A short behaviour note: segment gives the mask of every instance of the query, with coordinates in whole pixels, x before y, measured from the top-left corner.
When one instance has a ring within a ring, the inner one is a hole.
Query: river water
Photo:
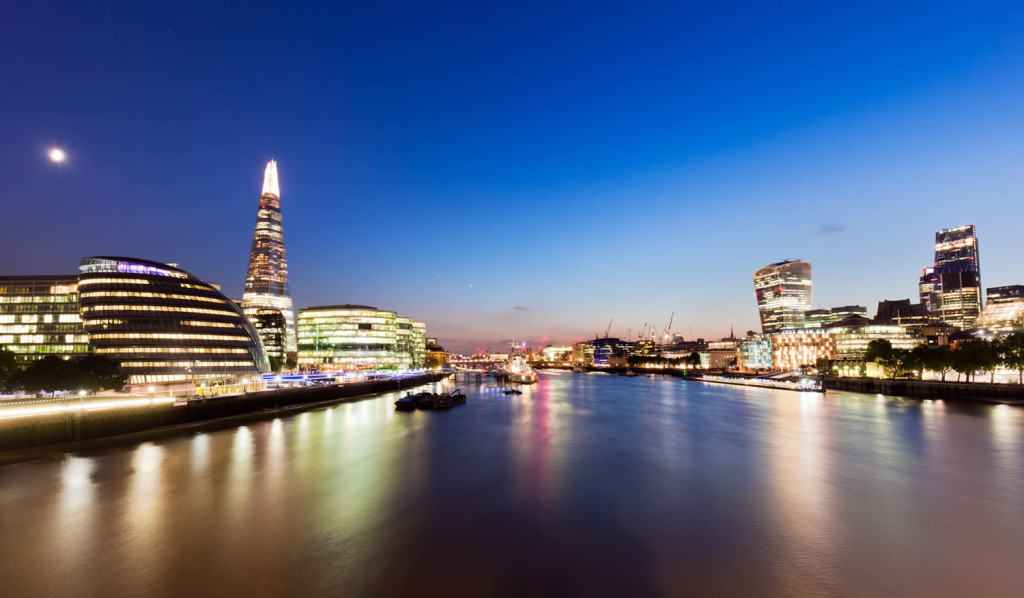
[[[925,402],[830,391],[826,395],[695,383],[671,378],[548,373],[520,396],[504,396],[493,382],[461,384],[470,401],[447,412],[395,413],[391,395],[234,427],[187,429],[146,442],[99,442],[76,454],[53,454],[0,467],[0,596],[656,596],[709,595],[760,596],[1024,596],[1024,410],[1014,407]]]

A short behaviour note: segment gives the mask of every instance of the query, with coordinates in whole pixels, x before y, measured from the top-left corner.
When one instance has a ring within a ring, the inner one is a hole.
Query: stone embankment
[[[0,452],[47,445],[101,438],[169,426],[177,426],[251,414],[257,417],[261,415],[308,408],[315,405],[356,400],[380,393],[404,389],[441,380],[445,374],[429,373],[411,377],[376,380],[335,385],[263,391],[191,401],[184,404],[160,403],[143,406],[112,407],[93,411],[76,409],[72,406],[62,412],[7,418],[0,409]]]
[[[992,384],[980,382],[975,383],[861,378],[827,377],[824,384],[828,390],[838,390],[906,397],[920,399],[943,400],[956,400],[1024,405],[1024,386],[1012,384]]]

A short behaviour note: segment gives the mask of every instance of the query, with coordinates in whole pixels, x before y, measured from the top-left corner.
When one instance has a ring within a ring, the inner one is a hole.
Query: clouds
[[[819,235],[824,236],[832,236],[840,234],[846,232],[847,227],[843,225],[833,224],[824,224],[819,227],[818,231]]]
[[[519,311],[526,311],[529,309],[526,307],[517,305],[513,307],[514,310]]]

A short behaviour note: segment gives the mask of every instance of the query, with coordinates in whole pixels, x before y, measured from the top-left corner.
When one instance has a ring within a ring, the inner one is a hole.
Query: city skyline
[[[784,15],[751,7],[745,14],[681,8],[646,14],[570,7],[498,16],[477,8],[452,19],[415,9],[394,19],[378,10],[346,11],[293,15],[307,25],[279,33],[275,9],[236,25],[227,9],[206,8],[206,20],[140,9],[115,21],[91,14],[29,6],[0,27],[23,59],[0,67],[5,79],[19,83],[6,100],[18,119],[0,153],[4,203],[24,221],[0,240],[3,275],[72,273],[82,255],[130,255],[179,265],[239,298],[242,288],[257,166],[276,158],[284,181],[294,308],[343,302],[384,306],[426,321],[429,334],[456,351],[491,346],[511,337],[556,342],[599,334],[614,319],[611,335],[624,336],[650,321],[662,329],[675,312],[674,331],[709,339],[760,327],[749,272],[778,260],[798,258],[815,266],[814,308],[917,297],[921,267],[932,262],[934,231],[974,223],[985,250],[985,286],[1020,284],[1014,214],[1024,182],[1012,158],[1024,150],[1020,135],[1020,17],[988,2],[988,12],[945,4],[927,11],[862,7]],[[158,20],[169,30],[142,40],[124,32]],[[273,50],[241,42],[253,36],[277,39]],[[333,26],[339,29],[321,55],[319,43]],[[45,161],[54,145],[66,152],[51,164]],[[736,50],[739,38],[758,52]],[[410,39],[392,50],[388,40]]]

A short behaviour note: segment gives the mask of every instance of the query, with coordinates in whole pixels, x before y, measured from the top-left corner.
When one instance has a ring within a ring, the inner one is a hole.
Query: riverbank
[[[827,377],[824,384],[828,390],[841,390],[864,393],[900,396],[918,399],[941,400],[955,400],[999,404],[1024,405],[1024,386],[1019,385],[913,380],[901,380],[865,378]]]
[[[349,383],[340,385],[262,391],[239,395],[192,401],[183,404],[157,403],[145,406],[117,407],[94,411],[72,409],[58,413],[0,419],[0,452],[44,447],[68,450],[80,442],[171,427],[226,420],[249,416],[259,418],[335,403],[356,400],[387,392],[409,388],[441,380],[446,376],[437,372],[410,377]]]

